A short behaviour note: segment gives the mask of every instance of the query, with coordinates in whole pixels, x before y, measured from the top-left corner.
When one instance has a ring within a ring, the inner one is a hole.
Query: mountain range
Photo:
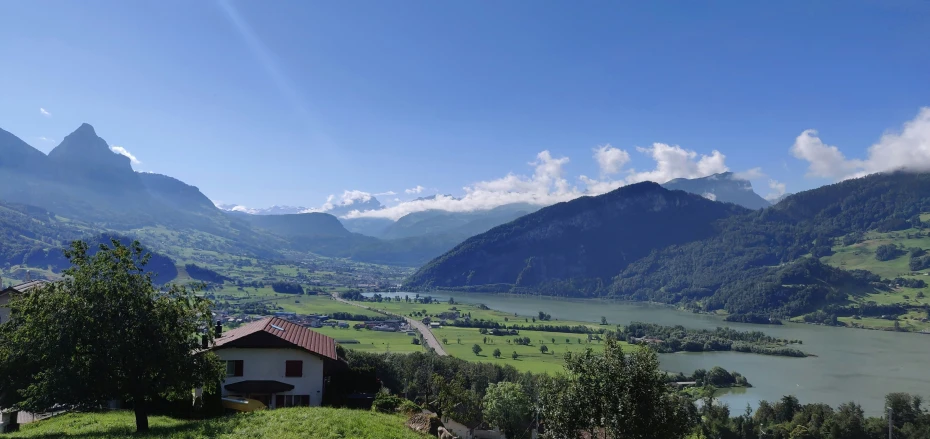
[[[197,188],[169,176],[133,171],[129,158],[114,153],[90,125],[83,124],[46,155],[9,133],[0,129],[0,264],[60,271],[66,264],[60,249],[66,241],[78,238],[100,241],[138,237],[158,255],[164,282],[173,277],[169,255],[185,253],[181,247],[269,260],[286,259],[295,251],[359,261],[422,267],[407,280],[407,288],[545,294],[581,297],[608,297],[669,303],[706,311],[724,310],[734,316],[758,313],[781,316],[797,315],[819,309],[847,309],[851,291],[870,291],[893,282],[862,270],[848,270],[825,264],[839,242],[859,243],[865,235],[926,227],[920,215],[930,212],[930,174],[897,172],[867,176],[787,196],[772,205],[753,191],[750,183],[728,173],[658,184],[647,182],[626,186],[600,196],[587,196],[545,207],[515,203],[487,210],[467,212],[429,210],[407,214],[396,221],[372,217],[345,217],[353,210],[379,211],[383,206],[373,197],[341,203],[322,212],[271,214],[290,211],[282,206],[259,213],[217,206]],[[911,255],[920,259],[919,247]]]
[[[147,232],[162,226],[175,233],[193,233],[203,237],[194,242],[205,250],[241,253],[263,258],[283,258],[282,250],[306,251],[326,256],[353,258],[359,261],[406,265],[419,265],[448,250],[465,238],[511,220],[534,208],[526,206],[508,206],[484,212],[454,213],[434,211],[412,213],[398,222],[379,218],[336,219],[354,210],[377,210],[383,207],[375,197],[364,197],[330,206],[325,213],[316,212],[279,214],[304,208],[280,206],[258,212],[235,206],[217,206],[197,188],[169,176],[133,171],[129,158],[111,151],[108,143],[88,124],[83,124],[46,155],[7,131],[0,130],[0,218],[0,230],[7,238],[0,246],[1,262],[16,264],[28,256],[37,261],[34,255],[61,247],[63,241],[102,232],[112,232],[132,236],[147,236]]]
[[[794,316],[830,304],[840,307],[848,298],[846,291],[873,289],[874,275],[827,266],[818,258],[831,254],[836,241],[870,232],[924,226],[919,214],[930,211],[930,175],[900,172],[862,177],[792,195],[767,209],[751,210],[731,204],[712,201],[704,196],[669,189],[653,183],[631,185],[597,197],[586,197],[550,206],[472,237],[419,269],[406,283],[406,288],[545,294],[581,297],[610,297],[698,306],[709,311],[721,309],[734,314],[761,312]]]

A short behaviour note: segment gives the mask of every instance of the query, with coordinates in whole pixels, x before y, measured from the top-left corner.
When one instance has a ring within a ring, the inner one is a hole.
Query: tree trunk
[[[133,402],[134,402],[134,409],[136,424],[137,432],[147,432],[149,428],[146,403],[144,398],[135,398]]]

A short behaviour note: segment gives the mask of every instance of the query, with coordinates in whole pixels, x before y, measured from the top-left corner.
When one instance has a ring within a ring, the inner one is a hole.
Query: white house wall
[[[323,370],[324,364],[321,358],[315,355],[299,349],[285,348],[222,348],[215,351],[222,361],[243,360],[243,377],[226,377],[223,386],[241,381],[270,380],[289,384],[294,386],[293,390],[274,395],[310,395],[310,406],[320,406],[322,402],[323,388]],[[303,361],[303,377],[285,377],[286,361],[297,360]],[[227,391],[224,386],[222,390],[222,395],[227,396],[234,393]],[[272,396],[272,405],[276,399]]]
[[[5,323],[9,321],[10,315],[10,311],[8,307],[7,308],[10,298],[10,294],[5,294],[7,295],[0,296],[0,323]]]

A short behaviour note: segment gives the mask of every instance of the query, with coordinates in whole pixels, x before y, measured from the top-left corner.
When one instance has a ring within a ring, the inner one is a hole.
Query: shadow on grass
[[[149,431],[144,433],[136,433],[134,428],[128,429],[122,426],[115,426],[107,430],[84,433],[51,433],[26,436],[30,438],[53,439],[112,439],[124,437],[141,438],[193,437],[214,437],[228,432],[226,428],[207,428],[203,425],[197,425],[197,422],[190,423],[174,426],[159,426],[151,427]],[[28,433],[28,431],[21,431],[21,433]]]
[[[184,420],[182,424],[168,426],[160,425],[152,425],[148,432],[136,433],[134,425],[115,425],[92,432],[76,433],[46,433],[29,435],[29,428],[21,429],[18,436],[30,439],[103,439],[138,438],[165,438],[188,439],[214,437],[234,433],[238,426],[241,419],[234,415],[228,415],[223,417],[201,420]]]

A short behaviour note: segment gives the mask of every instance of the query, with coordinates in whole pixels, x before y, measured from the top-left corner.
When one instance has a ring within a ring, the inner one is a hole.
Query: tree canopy
[[[14,402],[18,408],[36,412],[45,412],[57,407],[99,407],[116,398],[131,403],[136,413],[137,431],[148,430],[147,405],[156,398],[190,398],[194,387],[216,385],[222,377],[220,363],[211,352],[200,352],[202,342],[212,342],[209,302],[195,295],[193,290],[178,285],[159,290],[153,282],[152,274],[143,270],[149,259],[138,242],[125,245],[115,239],[108,245],[102,243],[93,255],[85,242],[76,241],[64,252],[72,266],[66,270],[64,279],[32,292],[14,297],[10,304],[12,319],[0,326],[0,392],[6,404]]]

